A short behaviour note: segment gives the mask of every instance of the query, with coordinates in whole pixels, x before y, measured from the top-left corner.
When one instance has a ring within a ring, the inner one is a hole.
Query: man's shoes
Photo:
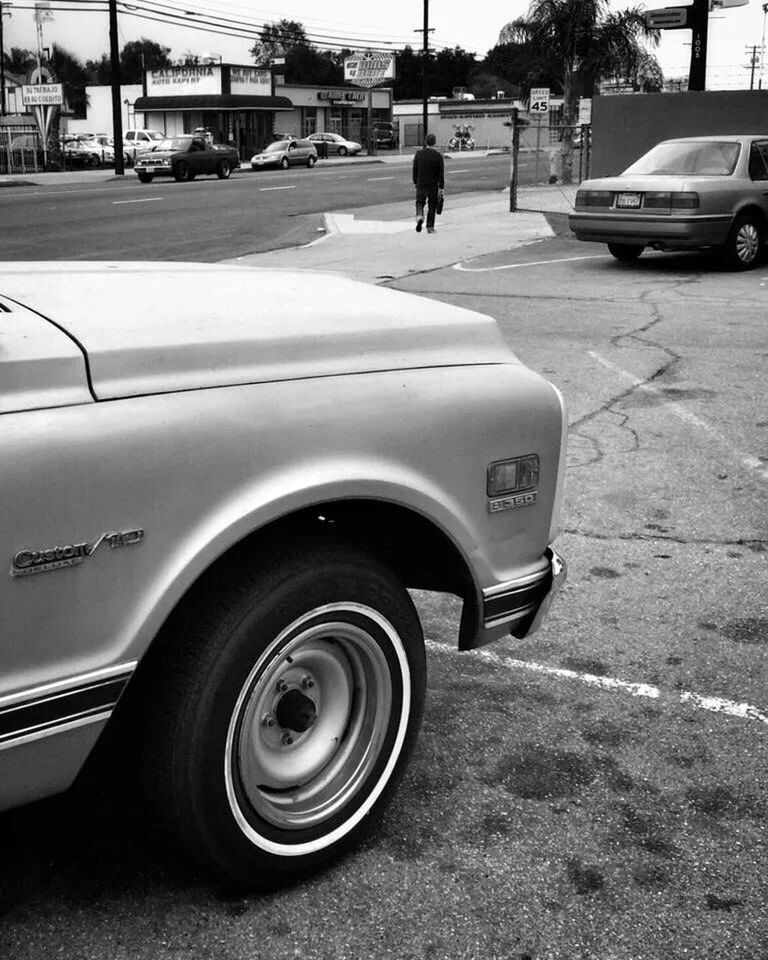
[[[417,233],[422,231],[423,222],[423,218],[418,218],[415,229]]]
[[[428,233],[434,233],[436,232],[436,228],[432,227],[428,227],[427,230]]]

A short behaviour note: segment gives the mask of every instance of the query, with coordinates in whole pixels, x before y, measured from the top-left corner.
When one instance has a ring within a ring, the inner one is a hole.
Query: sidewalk
[[[376,283],[444,267],[476,257],[507,250],[537,240],[553,236],[554,232],[543,213],[521,212],[509,213],[509,193],[462,195],[453,198],[447,193],[443,215],[436,220],[437,233],[415,232],[415,206],[411,201],[325,214],[325,236],[307,245],[244,256],[223,262],[246,266],[331,271],[371,283]]]

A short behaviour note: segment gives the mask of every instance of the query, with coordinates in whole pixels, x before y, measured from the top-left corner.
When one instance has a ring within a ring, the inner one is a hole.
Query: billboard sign
[[[390,53],[365,52],[345,58],[344,63],[344,78],[346,82],[365,87],[371,87],[395,78],[395,55]]]

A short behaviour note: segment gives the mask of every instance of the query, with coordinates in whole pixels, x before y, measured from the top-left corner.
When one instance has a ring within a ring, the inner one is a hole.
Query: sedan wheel
[[[763,242],[763,225],[754,215],[744,214],[736,218],[727,239],[724,252],[726,264],[733,270],[745,270],[754,267],[759,259]]]
[[[371,556],[351,546],[299,543],[264,562],[221,568],[165,629],[159,653],[149,665],[153,687],[141,700],[155,706],[142,714],[155,755],[145,767],[149,798],[184,848],[218,874],[254,886],[275,886],[333,858],[362,839],[372,829],[400,779],[415,740],[423,708],[427,673],[421,627],[410,597],[398,580]]]
[[[219,179],[226,179],[230,177],[231,173],[231,166],[228,160],[221,160],[218,165],[216,173]]]
[[[344,146],[340,146],[338,150],[338,155],[341,157],[346,156],[348,152],[347,148]]]
[[[289,168],[289,161],[287,157],[283,157],[280,162],[280,165],[283,170],[285,170]]]
[[[316,162],[316,157],[311,155],[310,155],[307,160],[307,167],[311,169],[315,164]]]
[[[627,262],[635,260],[640,256],[644,249],[644,245],[632,244],[622,244],[610,243],[606,246],[613,257],[620,261]]]

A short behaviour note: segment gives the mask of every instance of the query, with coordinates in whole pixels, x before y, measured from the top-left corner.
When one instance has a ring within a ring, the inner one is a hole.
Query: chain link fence
[[[513,183],[512,210],[569,213],[573,210],[576,191],[580,182],[589,177],[592,142],[590,125],[530,123],[525,125],[518,123],[513,136],[514,165],[516,173]]]
[[[0,174],[14,174],[37,173],[44,169],[44,156],[43,145],[36,124],[8,126],[0,127]]]

